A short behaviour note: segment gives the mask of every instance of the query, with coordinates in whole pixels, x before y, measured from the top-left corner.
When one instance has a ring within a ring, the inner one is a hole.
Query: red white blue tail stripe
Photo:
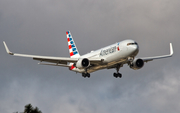
[[[71,31],[68,31],[66,32],[68,44],[70,56],[72,58],[76,58],[80,57],[80,55],[78,51],[74,41],[70,32]]]

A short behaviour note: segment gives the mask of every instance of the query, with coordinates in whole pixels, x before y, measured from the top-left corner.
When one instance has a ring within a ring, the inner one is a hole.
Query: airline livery
[[[108,46],[91,52],[84,55],[80,55],[72,36],[69,30],[66,32],[68,44],[69,49],[70,57],[57,57],[45,56],[31,55],[14,53],[10,52],[5,42],[3,42],[6,50],[8,54],[16,56],[27,57],[34,58],[32,59],[37,60],[41,62],[37,64],[45,65],[60,66],[66,67],[70,68],[68,69],[77,73],[82,73],[83,78],[84,77],[90,77],[90,73],[103,69],[110,69],[115,68],[117,72],[116,72],[112,75],[117,78],[117,77],[121,78],[123,74],[119,73],[119,69],[125,64],[128,64],[130,68],[135,70],[140,69],[144,66],[144,62],[152,61],[152,60],[170,57],[173,55],[173,48],[171,42],[170,45],[170,54],[168,55],[156,56],[152,57],[136,58],[136,56],[139,52],[139,48],[138,43],[133,40],[125,40]]]

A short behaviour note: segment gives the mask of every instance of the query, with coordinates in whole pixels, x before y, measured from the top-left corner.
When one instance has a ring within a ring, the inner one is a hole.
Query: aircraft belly
[[[106,64],[102,65],[99,65],[88,68],[87,72],[90,73],[91,73],[98,70],[104,69],[108,69],[108,68],[113,66],[119,63],[125,63],[126,62],[126,58],[122,58],[124,59],[121,59],[117,61],[110,62]]]

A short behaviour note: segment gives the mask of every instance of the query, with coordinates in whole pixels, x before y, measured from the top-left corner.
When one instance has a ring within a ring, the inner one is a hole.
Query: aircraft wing
[[[147,57],[141,58],[144,62],[153,61],[151,60],[164,58],[172,57],[173,53],[173,50],[172,43],[170,43],[170,54],[168,55],[157,56],[151,57]]]
[[[69,63],[75,63],[80,59],[76,58],[60,57],[44,56],[32,55],[24,54],[20,54],[11,52],[4,41],[3,42],[7,53],[14,56],[26,57],[33,58],[35,60],[37,60],[41,62],[50,62],[50,64],[44,63],[39,63],[37,64],[47,65],[60,66],[67,67],[71,67],[71,66],[67,64]],[[92,64],[96,64],[103,61],[103,59],[94,59],[90,58],[89,60],[91,63]],[[56,64],[51,64],[54,63]]]

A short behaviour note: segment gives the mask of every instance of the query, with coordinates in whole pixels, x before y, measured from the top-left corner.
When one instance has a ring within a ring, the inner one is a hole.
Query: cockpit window
[[[135,43],[127,43],[127,46],[132,45],[138,45],[137,42],[133,42]]]

